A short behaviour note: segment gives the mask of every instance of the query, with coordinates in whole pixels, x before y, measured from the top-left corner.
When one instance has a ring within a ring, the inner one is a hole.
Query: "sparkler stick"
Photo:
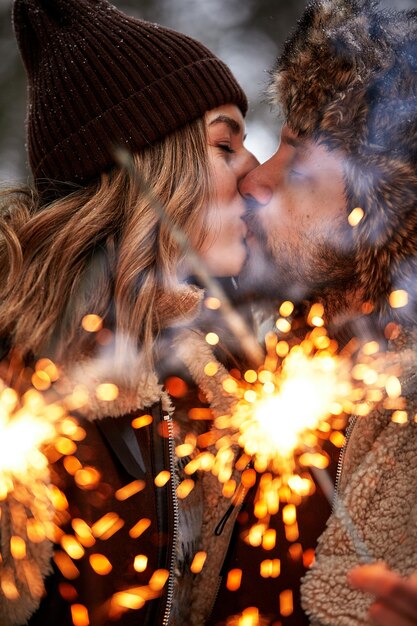
[[[259,366],[263,359],[263,352],[256,338],[242,317],[235,309],[218,281],[211,276],[202,258],[193,247],[184,232],[172,220],[159,200],[155,195],[147,182],[140,174],[135,166],[132,156],[129,152],[123,149],[118,149],[115,154],[117,162],[128,171],[141,193],[146,195],[160,220],[170,228],[171,234],[181,251],[185,253],[195,275],[208,290],[212,296],[221,302],[221,311],[229,328],[238,340],[245,355],[255,367]]]

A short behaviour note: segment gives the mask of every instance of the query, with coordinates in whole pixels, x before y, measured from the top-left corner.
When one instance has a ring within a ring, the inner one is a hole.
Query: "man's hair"
[[[115,167],[91,184],[45,206],[39,206],[39,198],[33,189],[7,189],[2,192],[0,255],[0,327],[21,355],[50,356],[65,363],[91,356],[96,346],[94,333],[85,332],[82,327],[83,317],[89,314],[99,315],[120,340],[127,339],[151,359],[154,341],[160,330],[175,318],[180,319],[195,309],[198,298],[194,288],[180,286],[177,271],[182,255],[167,225],[160,222],[149,195],[141,190],[126,170]],[[162,141],[134,156],[135,166],[164,207],[168,217],[189,237],[197,232],[201,243],[205,236],[204,214],[210,199],[210,178],[204,120],[199,119],[170,134]]]

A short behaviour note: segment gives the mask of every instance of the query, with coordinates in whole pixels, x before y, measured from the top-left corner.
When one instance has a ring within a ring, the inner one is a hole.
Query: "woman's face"
[[[245,239],[247,228],[242,219],[245,207],[243,199],[238,190],[238,184],[245,175],[258,164],[257,160],[244,146],[244,118],[236,105],[224,105],[208,112],[205,117],[207,133],[209,163],[212,174],[212,202],[204,219],[208,233],[199,251],[211,274],[215,276],[236,276],[241,270],[247,254]]]

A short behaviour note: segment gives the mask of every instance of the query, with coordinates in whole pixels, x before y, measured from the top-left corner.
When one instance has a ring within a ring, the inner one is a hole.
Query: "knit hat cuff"
[[[216,58],[206,58],[187,65],[161,78],[106,110],[60,142],[48,154],[41,154],[34,145],[30,146],[31,165],[35,180],[47,179],[56,181],[85,183],[96,175],[98,171],[108,169],[114,162],[114,152],[117,147],[124,146],[134,152],[158,141],[181,126],[202,116],[209,110],[225,104],[236,104],[245,116],[247,109],[247,99],[228,68],[223,62]],[[187,90],[187,82],[193,85],[193,100]],[[109,138],[108,144],[102,140],[104,136]],[[119,124],[123,118],[123,125]],[[128,122],[130,127],[127,132]]]

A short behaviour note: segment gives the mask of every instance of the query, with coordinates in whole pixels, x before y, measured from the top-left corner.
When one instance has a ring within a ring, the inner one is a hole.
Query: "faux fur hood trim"
[[[388,309],[387,295],[394,289],[407,289],[410,293],[410,308],[401,312],[417,320],[417,291],[415,277],[417,270],[417,212],[415,208],[417,193],[417,23],[416,12],[384,10],[374,0],[313,0],[306,9],[295,31],[288,41],[273,70],[270,97],[280,108],[284,118],[292,129],[299,134],[325,143],[328,148],[342,155],[345,174],[348,215],[356,206],[363,209],[364,217],[354,231],[356,246],[357,272],[364,297],[373,302],[382,312]]]
[[[361,120],[362,131],[366,117],[362,114],[364,94],[369,83],[382,68],[392,66],[392,54],[384,58],[383,53],[390,53],[385,38],[372,38],[371,28],[382,27],[386,13],[377,10],[377,2],[366,0],[314,0],[309,3],[293,33],[287,41],[273,71],[269,92],[272,102],[280,106],[285,117],[292,129],[302,135],[312,136],[319,131],[328,130],[341,147],[350,148],[364,140],[363,134],[357,135],[356,129],[352,129],[351,122]]]
[[[118,375],[117,368],[113,368],[111,363],[104,360],[95,359],[77,364],[70,372],[68,378],[71,382],[71,386],[75,400],[74,408],[84,417],[92,421],[106,417],[119,417],[140,409],[145,409],[162,400],[164,410],[172,413],[172,406],[169,396],[163,389],[154,371],[147,371],[144,365],[140,363],[132,364],[125,364],[126,372]],[[117,398],[110,400],[104,400],[100,390],[107,384],[116,385],[117,389]],[[77,404],[77,395],[84,399],[78,408]],[[69,407],[72,408],[71,394],[69,400]]]
[[[92,420],[108,417],[118,417],[139,409],[144,409],[162,400],[164,410],[172,414],[173,407],[169,396],[158,381],[157,373],[150,368],[145,358],[127,338],[123,343],[123,349],[115,354],[113,350],[104,348],[95,358],[78,362],[66,371],[64,380],[61,384],[61,392],[65,395],[71,395],[75,389],[74,403],[69,399],[69,409],[75,404],[74,408],[87,419]],[[171,324],[174,317],[178,328],[178,333],[188,332],[180,327],[189,325],[199,314],[204,296],[204,291],[192,285],[180,285],[174,294],[161,294],[156,304],[158,315],[164,326]],[[106,384],[117,385],[117,398],[110,400],[103,400],[99,387]],[[82,398],[86,400],[78,407],[77,395]],[[195,346],[191,346],[190,351],[195,355]],[[185,352],[189,349],[187,344]]]

